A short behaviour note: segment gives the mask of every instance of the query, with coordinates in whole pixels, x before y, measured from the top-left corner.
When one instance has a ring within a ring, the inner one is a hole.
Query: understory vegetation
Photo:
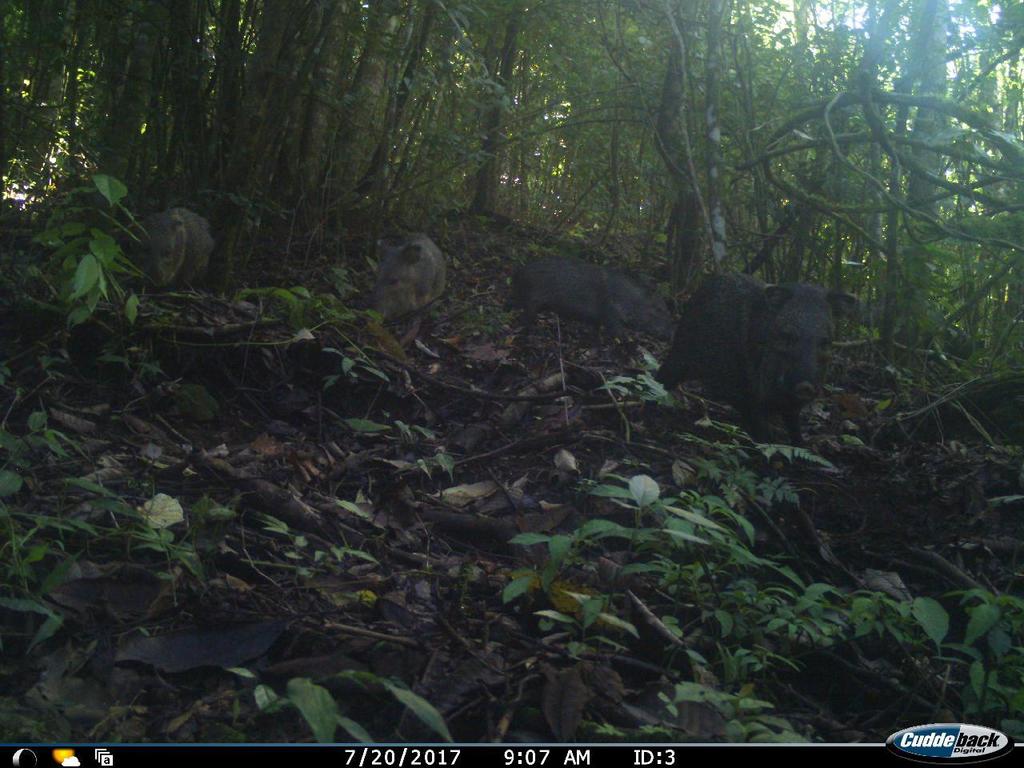
[[[916,723],[978,722],[1024,740],[1024,331],[1024,170],[1021,9],[974,2],[919,0],[838,3],[454,0],[187,0],[0,0],[0,702],[0,741],[781,741],[874,742]],[[775,283],[809,282],[859,297],[857,317],[836,319],[827,377],[802,416],[805,444],[788,445],[781,429],[757,443],[708,382],[665,388],[656,377],[670,340],[544,312],[534,328],[521,328],[510,285],[515,268],[544,257],[579,259],[627,274],[678,319],[706,273],[738,271]],[[445,256],[444,290],[395,320],[378,311],[382,238],[424,231]],[[154,285],[155,224],[167,225],[167,254],[205,262],[186,278]],[[200,243],[182,208],[209,222],[213,251]]]

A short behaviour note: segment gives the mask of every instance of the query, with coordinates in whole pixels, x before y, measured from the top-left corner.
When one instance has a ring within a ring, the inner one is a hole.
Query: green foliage
[[[239,292],[236,298],[245,299],[256,297],[268,300],[271,308],[278,307],[283,309],[291,327],[298,332],[325,324],[333,324],[343,327],[351,325],[358,315],[341,300],[329,294],[313,294],[303,286],[295,286],[291,288],[275,287],[249,288]]]
[[[695,683],[677,683],[672,697],[661,694],[662,699],[673,716],[678,716],[680,708],[687,704],[699,704],[714,707],[724,717],[727,739],[736,742],[767,742],[798,743],[808,741],[786,719],[768,714],[774,707],[770,702],[759,700],[752,696],[749,690],[744,690],[737,694],[725,694]]]
[[[1008,729],[1021,718],[1024,658],[1024,600],[974,591],[962,593],[964,641],[952,642],[949,606],[927,596],[903,602],[881,592],[851,591],[826,583],[806,581],[785,556],[769,556],[757,551],[756,528],[762,512],[797,498],[785,480],[764,478],[750,469],[765,459],[824,463],[820,457],[788,447],[699,442],[706,458],[690,458],[695,470],[688,480],[699,487],[672,492],[646,475],[608,476],[600,483],[582,482],[589,496],[628,512],[635,524],[631,527],[595,517],[568,534],[519,534],[512,543],[546,548],[546,560],[536,570],[517,573],[503,590],[504,601],[535,601],[538,586],[552,606],[536,610],[543,631],[573,629],[579,639],[569,644],[575,654],[599,645],[628,649],[637,628],[618,618],[619,594],[598,594],[571,586],[576,570],[590,568],[603,543],[626,543],[633,555],[621,574],[653,580],[658,592],[680,607],[678,613],[664,612],[658,617],[665,629],[681,638],[696,633],[713,637],[714,654],[702,654],[689,647],[684,657],[691,663],[710,667],[722,684],[723,691],[684,683],[673,698],[664,698],[671,712],[685,701],[714,705],[725,719],[730,740],[791,740],[804,738],[786,720],[769,714],[770,704],[755,699],[750,692],[786,672],[800,672],[823,652],[840,653],[851,642],[896,645],[912,656],[960,667],[964,686],[960,696],[965,712],[977,719],[1004,720]]]
[[[119,212],[131,219],[131,214],[119,203],[128,192],[119,180],[103,175],[95,175],[93,179],[93,188],[85,188],[68,197],[66,203],[55,210],[47,229],[37,235],[34,240],[53,251],[43,275],[67,317],[69,325],[81,324],[94,313],[100,300],[124,302],[124,314],[129,323],[134,323],[137,311],[138,301],[134,294],[128,294],[121,283],[124,278],[141,274],[124,253],[113,233],[130,231],[115,218]],[[90,192],[99,191],[107,203],[107,207],[78,202],[82,196],[89,200]]]
[[[266,714],[274,714],[289,706],[294,707],[309,726],[316,740],[321,743],[333,743],[338,726],[352,739],[362,742],[372,742],[372,737],[363,726],[343,713],[348,707],[342,707],[327,688],[306,678],[294,678],[288,681],[285,696],[280,696],[267,685],[259,685],[253,690],[257,707]],[[352,672],[335,675],[334,680],[356,683],[368,688],[378,688],[392,697],[444,741],[453,741],[442,716],[430,703],[404,686],[391,680],[366,672]]]

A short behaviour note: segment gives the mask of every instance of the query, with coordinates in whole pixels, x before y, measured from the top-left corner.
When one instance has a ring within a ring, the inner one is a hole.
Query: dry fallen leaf
[[[486,498],[497,492],[499,488],[495,481],[488,480],[475,483],[455,486],[442,491],[441,496],[443,501],[457,507],[463,507],[475,501]]]
[[[159,493],[142,505],[142,515],[151,527],[161,529],[181,522],[184,518],[183,508],[179,502],[174,498],[165,494]]]
[[[555,466],[560,470],[567,472],[579,472],[579,470],[576,458],[567,450],[562,448],[555,454],[554,461]]]

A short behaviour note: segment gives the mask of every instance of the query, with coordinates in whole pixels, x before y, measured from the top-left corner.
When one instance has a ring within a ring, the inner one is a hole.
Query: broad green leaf
[[[646,507],[655,502],[660,497],[660,489],[656,481],[647,475],[642,475],[633,476],[629,482],[629,490],[632,497],[640,507]]]
[[[698,513],[676,507],[669,505],[665,505],[664,509],[675,515],[688,521],[696,525],[705,527],[720,531],[726,531],[723,527]]]
[[[526,546],[549,542],[551,535],[529,532],[518,534],[511,539],[510,538],[509,543]]]
[[[618,486],[608,485],[599,485],[592,488],[588,491],[590,495],[601,497],[617,498],[626,499],[631,498],[630,492],[626,489]]]
[[[980,637],[986,634],[996,623],[1000,618],[1001,613],[998,607],[992,604],[984,603],[970,611],[970,617],[966,631],[964,642],[968,645],[972,645]]]
[[[183,521],[184,517],[183,508],[178,500],[166,494],[158,493],[151,499],[144,503],[142,509],[144,518],[148,524],[154,528],[166,528]]]
[[[28,599],[0,597],[0,607],[19,612],[33,612],[48,616],[52,614],[52,610],[45,605],[37,601]]]
[[[708,540],[683,531],[665,528],[664,532],[676,539],[677,539],[703,545],[707,545],[710,543]]]
[[[284,700],[269,686],[265,684],[257,684],[254,689],[254,698],[257,708],[262,712],[269,713],[273,713],[281,710],[284,705]]]
[[[69,298],[73,300],[80,298],[92,290],[99,282],[101,270],[98,261],[92,253],[88,253],[81,258],[72,281],[72,292]]]
[[[404,705],[422,722],[446,741],[453,741],[442,716],[435,707],[422,697],[408,689],[382,679],[383,685],[389,690],[396,699]]]
[[[292,678],[287,685],[287,697],[297,708],[311,728],[316,739],[321,743],[329,743],[333,741],[340,714],[336,703],[328,690],[306,678]]]
[[[339,715],[337,722],[346,732],[356,740],[365,743],[374,741],[367,731],[359,724],[349,718]]]
[[[638,638],[639,637],[637,629],[633,624],[622,619],[610,613],[603,612],[599,614],[602,622],[620,629]]]
[[[386,431],[391,429],[390,425],[386,425],[374,422],[369,420],[356,418],[343,419],[343,421],[352,431],[367,433],[376,433]]]
[[[139,302],[139,298],[136,294],[132,293],[125,302],[125,314],[126,318],[130,324],[134,324],[137,318]]]
[[[557,535],[550,538],[548,543],[549,555],[553,561],[560,563],[564,560],[572,545],[572,539],[564,535]]]
[[[23,485],[23,481],[20,475],[8,470],[0,470],[0,498],[12,495],[20,491]]]
[[[931,598],[924,597],[913,600],[911,612],[931,640],[938,646],[945,638],[949,629],[949,616],[946,610],[935,600]]]
[[[95,174],[92,179],[95,186],[111,206],[115,205],[127,195],[127,187],[119,180],[111,176],[104,174]]]
[[[56,614],[50,614],[38,629],[28,647],[29,652],[38,644],[43,642],[53,636],[63,624],[63,617]]]
[[[544,610],[536,611],[535,615],[550,619],[561,623],[570,624],[576,623],[572,617],[555,610],[546,609]]]
[[[533,574],[518,577],[507,584],[502,593],[502,601],[507,604],[530,590],[531,586],[537,582],[537,577]]]

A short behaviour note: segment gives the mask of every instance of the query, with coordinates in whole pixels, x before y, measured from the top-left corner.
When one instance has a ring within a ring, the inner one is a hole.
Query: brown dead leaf
[[[593,694],[584,681],[581,668],[579,664],[570,668],[558,671],[546,664],[543,669],[546,681],[542,695],[542,708],[546,721],[557,739],[561,741],[568,741],[573,739],[581,721],[584,709]]]
[[[471,503],[491,496],[499,490],[499,486],[492,479],[476,483],[454,486],[441,491],[441,499],[452,506],[463,507]]]
[[[250,447],[256,452],[265,457],[271,458],[279,456],[283,451],[282,445],[276,440],[268,434],[264,432],[258,436],[250,443]]]
[[[470,359],[483,362],[502,362],[508,359],[510,353],[508,349],[499,349],[491,342],[481,344],[468,346],[464,349],[463,354]]]
[[[692,486],[695,482],[696,472],[692,465],[680,459],[675,459],[672,465],[672,474],[673,480],[677,486],[682,487]]]
[[[832,396],[833,401],[841,407],[843,417],[848,418],[864,418],[869,416],[870,412],[863,399],[858,395],[854,393],[837,393]]]
[[[519,531],[526,532],[539,533],[552,531],[564,522],[575,510],[573,506],[568,504],[553,504],[541,501],[539,505],[543,513],[529,513],[518,516],[516,520]]]
[[[79,434],[91,434],[96,432],[97,427],[95,423],[66,412],[53,408],[49,408],[49,415],[55,422],[68,429]]]
[[[386,353],[404,362],[407,360],[403,347],[393,334],[392,334],[379,323],[373,320],[368,320],[366,326],[367,333],[376,343],[379,348]]]
[[[563,447],[555,453],[554,461],[555,467],[564,472],[569,472],[578,473],[579,469],[577,461],[574,455]]]

